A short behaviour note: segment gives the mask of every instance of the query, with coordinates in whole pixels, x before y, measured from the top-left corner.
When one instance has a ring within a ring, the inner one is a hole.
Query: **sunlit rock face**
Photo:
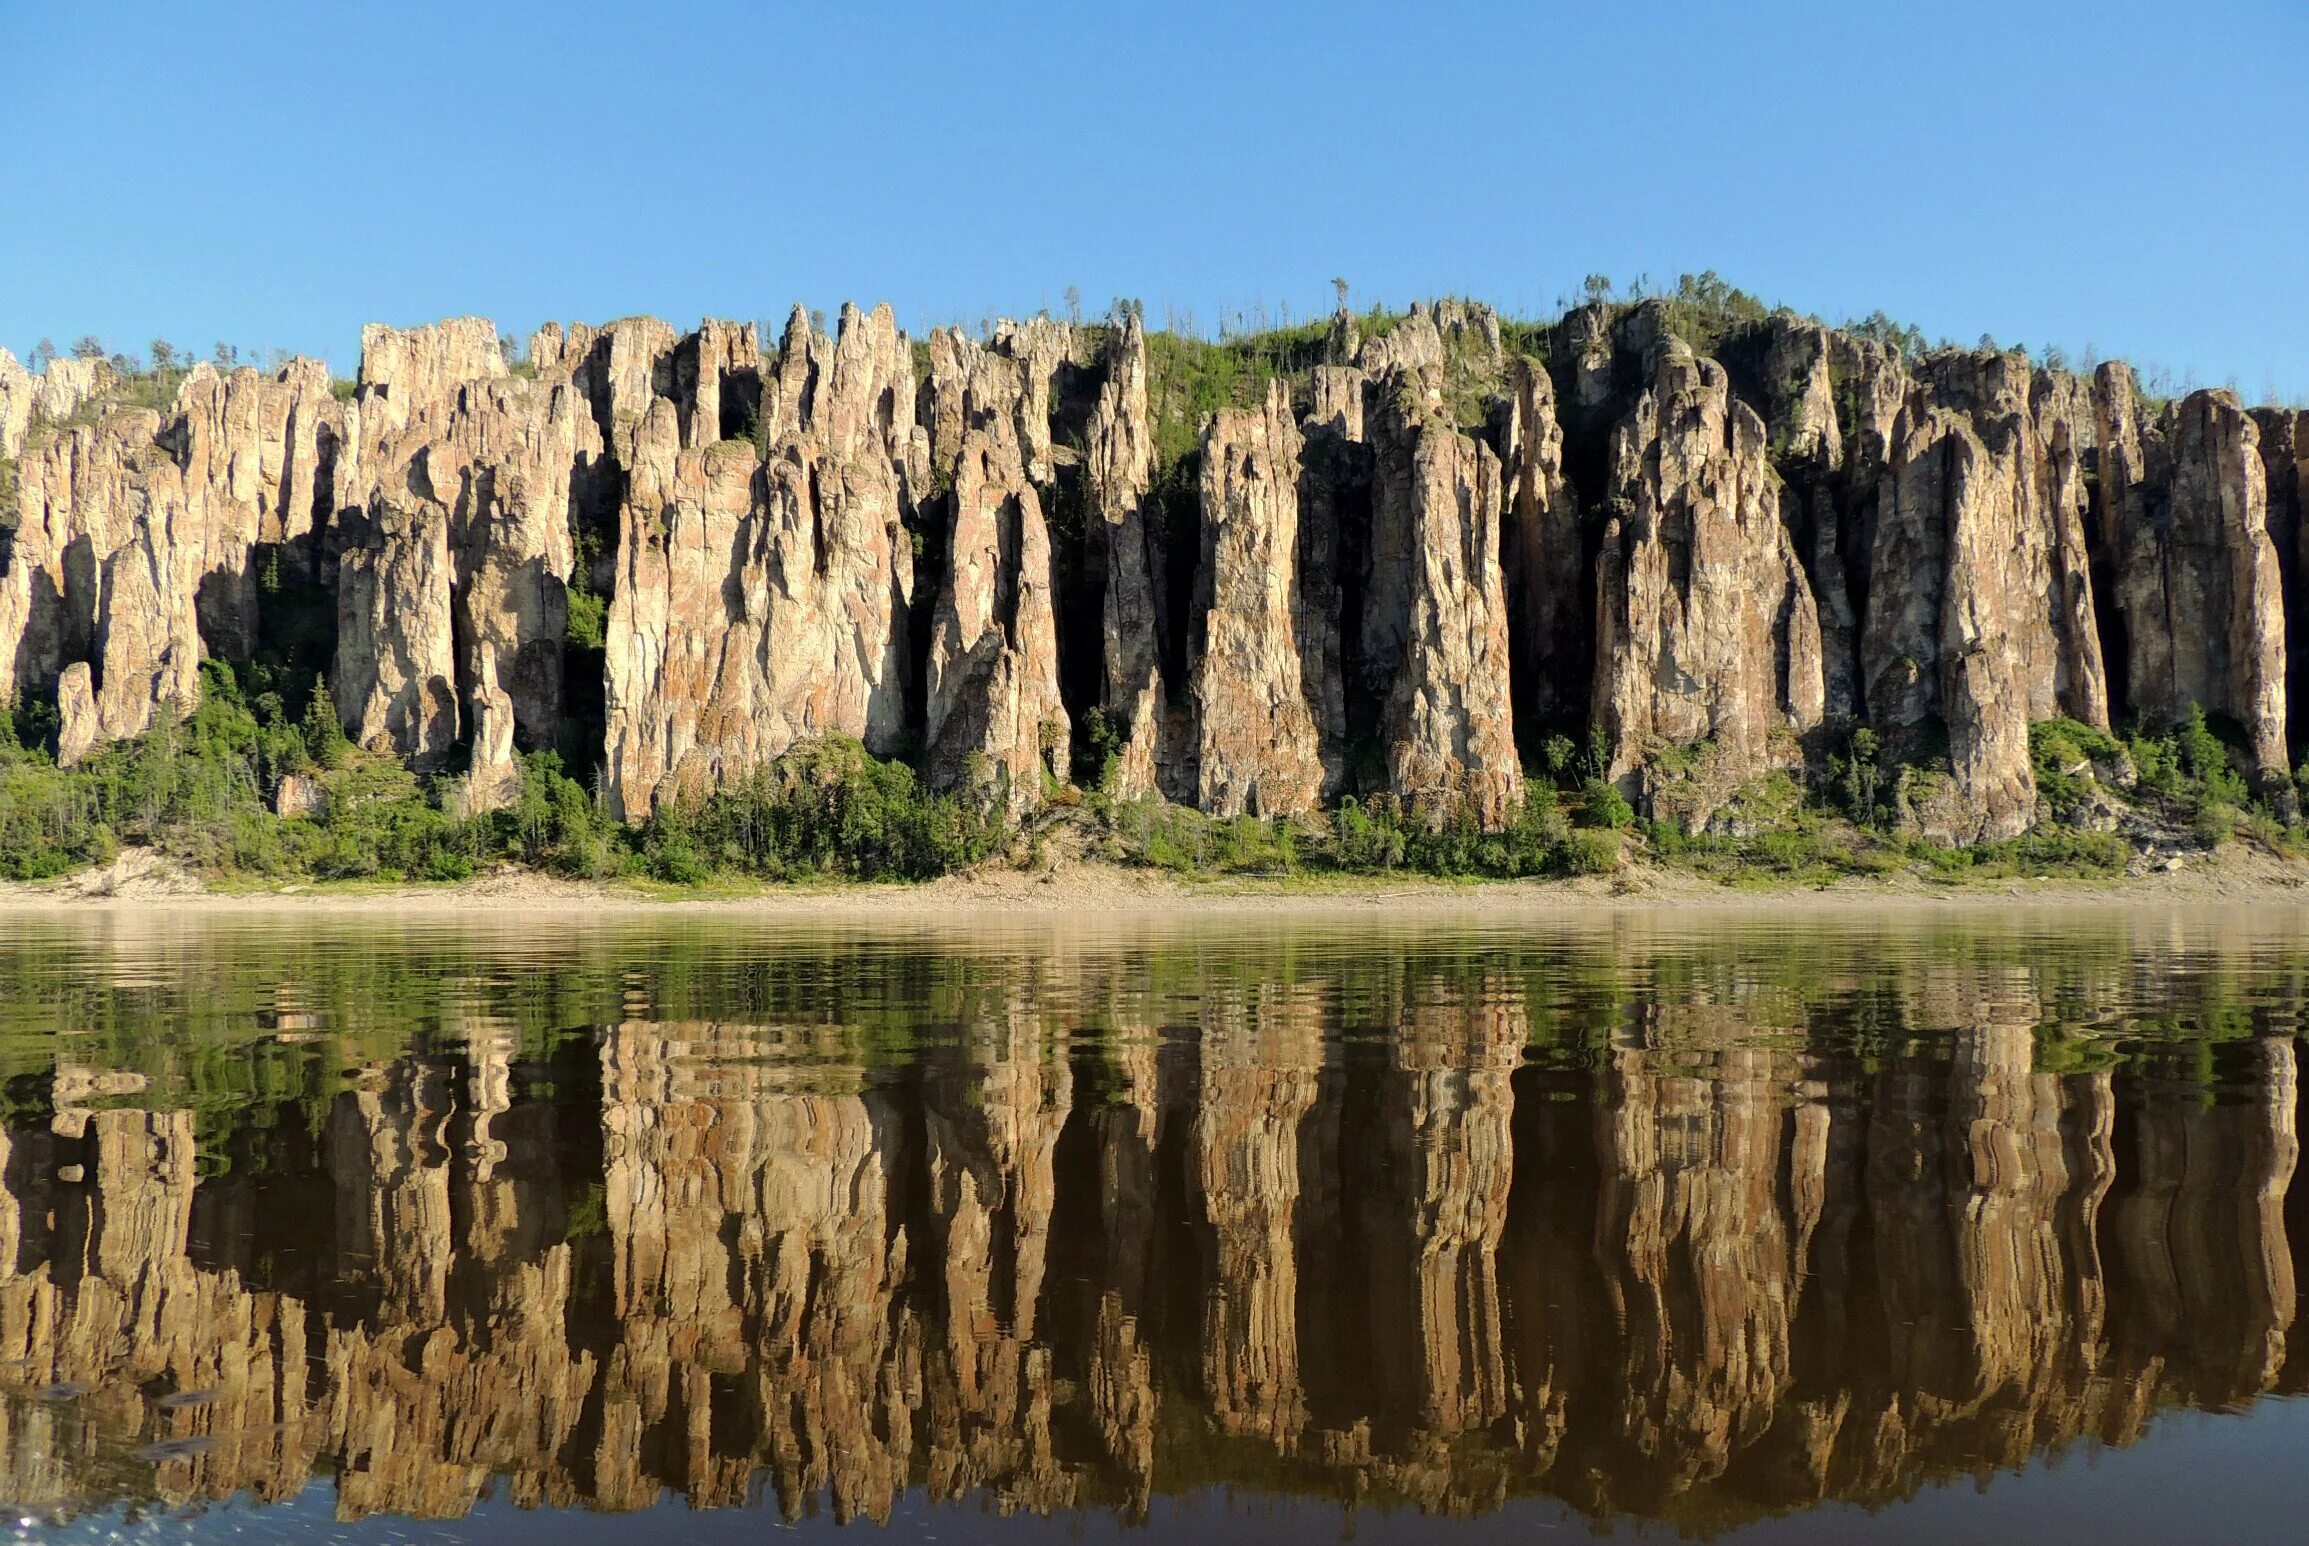
[[[2154,723],[2175,723],[2193,707],[2229,716],[2244,728],[2258,768],[2266,776],[2285,772],[2285,630],[2280,557],[2270,535],[2268,473],[2260,452],[2261,428],[2229,391],[2202,391],[2161,407],[2143,401],[2129,368],[2113,362],[2099,368],[2092,395],[2100,448],[2101,533],[2115,578],[2115,603],[2126,625],[2128,706]]]
[[[54,722],[62,762],[181,721],[198,704],[206,661],[323,677],[352,739],[433,779],[443,806],[475,815],[515,798],[524,755],[552,751],[627,823],[731,789],[807,741],[853,738],[943,792],[1019,818],[1080,792],[1272,818],[1380,799],[1420,822],[1504,829],[1523,814],[1526,765],[1570,783],[1600,772],[1651,817],[1721,834],[1749,832],[1797,786],[1817,800],[1858,746],[1871,748],[1902,832],[1947,846],[1999,842],[2071,813],[2039,798],[2029,732],[2048,719],[2165,730],[2198,712],[2240,735],[2264,800],[2289,813],[2293,701],[2309,681],[2304,415],[2213,390],[2157,401],[2117,362],[2086,378],[2013,350],[1928,348],[1874,323],[1839,330],[1789,311],[1658,298],[1585,305],[1542,327],[1457,299],[1255,339],[1149,334],[1135,303],[1090,324],[1039,316],[907,337],[887,306],[792,313],[776,339],[752,321],[547,323],[519,350],[482,317],[365,328],[357,376],[334,382],[319,361],[123,376],[99,360],[0,369],[0,691]]]
[[[1670,338],[1655,348],[1651,385],[1612,437],[1612,513],[1597,571],[1595,721],[1610,748],[1610,776],[1632,782],[1659,752],[1705,747],[1704,783],[1686,819],[1703,823],[1715,804],[1751,777],[1800,761],[1799,739],[1821,723],[1824,694],[1819,614],[1781,508],[1782,484],[1769,459],[1764,423],[1733,396],[1726,371]]]

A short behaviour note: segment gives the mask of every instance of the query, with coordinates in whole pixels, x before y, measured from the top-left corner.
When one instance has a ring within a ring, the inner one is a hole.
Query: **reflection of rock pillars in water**
[[[339,1098],[331,1122],[331,1169],[337,1186],[339,1250],[346,1253],[340,1271],[345,1280],[372,1283],[390,1313],[418,1324],[438,1324],[445,1315],[447,1276],[452,1263],[449,1154],[443,1139],[453,1096],[445,1069],[402,1061]]]
[[[1447,1435],[1477,1427],[1505,1415],[1508,1389],[1496,1258],[1513,1174],[1510,1077],[1521,1058],[1528,1026],[1520,1000],[1487,981],[1470,990],[1471,1002],[1414,1001],[1403,1010],[1381,1098],[1383,1135],[1402,1194],[1386,1200],[1392,1249],[1378,1254],[1373,1330],[1383,1351],[1395,1354],[1392,1377],[1411,1398],[1421,1426]],[[1415,1341],[1407,1348],[1398,1339],[1407,1332]]]
[[[933,1249],[942,1287],[945,1339],[929,1395],[928,1480],[933,1497],[954,1497],[972,1487],[991,1487],[1007,1502],[1044,1509],[1071,1502],[1071,1479],[1057,1464],[1051,1427],[1051,1349],[1037,1338],[1037,1318],[1056,1192],[1052,1158],[1071,1106],[1071,1078],[1063,1044],[1045,1043],[1038,1020],[1015,1000],[1005,1008],[976,1014],[967,1025],[959,1064],[944,1063],[926,1078],[926,1162]]]
[[[558,1200],[535,1177],[550,1168],[551,1127],[526,1139],[527,1114],[515,1114],[510,1091],[511,1038],[500,1028],[468,1026],[469,1073],[461,1094],[443,1067],[397,1063],[377,1086],[340,1097],[331,1132],[341,1242],[352,1250],[346,1281],[375,1283],[380,1301],[373,1320],[348,1320],[327,1330],[326,1448],[340,1458],[339,1513],[350,1519],[387,1511],[456,1518],[470,1511],[494,1475],[505,1477],[513,1498],[531,1505],[570,1494],[556,1479],[556,1457],[577,1426],[598,1372],[595,1359],[568,1346],[573,1251],[546,1236]],[[462,1196],[463,1231],[453,1228],[452,1194]]]
[[[1087,1046],[1025,990],[969,1002],[913,1066],[867,1075],[844,1028],[629,1022],[599,1033],[599,1112],[525,1096],[510,1026],[469,1021],[459,1061],[407,1059],[370,1070],[331,1106],[323,1143],[334,1204],[312,1308],[204,1256],[204,1210],[248,1191],[240,1170],[199,1181],[193,1114],[72,1105],[0,1145],[0,1359],[25,1359],[8,1384],[87,1383],[107,1424],[216,1446],[157,1468],[161,1497],[286,1496],[330,1470],[342,1513],[466,1514],[495,1479],[520,1503],[636,1507],[672,1488],[702,1506],[773,1491],[782,1510],[886,1519],[908,1486],[1030,1510],[1089,1504],[1143,1516],[1164,1467],[1183,1486],[1242,1474],[1465,1511],[1532,1489],[1689,1523],[1836,1496],[1872,1503],[2083,1435],[2126,1443],[2166,1403],[2244,1400],[2282,1378],[2297,1289],[2283,1208],[2296,1171],[2296,1050],[2282,1037],[2216,1047],[2216,1089],[2185,1053],[2151,1045],[2113,1071],[2054,1073],[2033,1028],[2046,1017],[2026,979],[1925,982],[1870,1060],[1758,1034],[1763,997],[1643,1009],[1589,1065],[1521,1068],[1529,1022],[1518,978],[1391,983],[1343,1040],[1338,983],[1203,988],[1198,1035],[1157,1036],[1145,1005],[1115,1039]],[[60,1405],[0,1403],[0,1493],[33,1504],[108,1484]],[[599,1208],[557,1162],[597,1122],[604,1153]],[[160,1410],[155,1394],[213,1388],[213,1404]]]
[[[1090,1362],[1090,1403],[1103,1451],[1121,1479],[1127,1516],[1142,1519],[1151,1503],[1158,1408],[1151,1353],[1142,1324],[1148,1308],[1150,1253],[1156,1226],[1155,1151],[1161,1139],[1157,1052],[1149,1032],[1128,1029],[1109,1055],[1122,1086],[1117,1098],[1096,1113],[1104,1267]]]
[[[603,1035],[606,1218],[613,1241],[621,1344],[613,1356],[594,1465],[601,1496],[644,1504],[667,1476],[652,1466],[661,1456],[687,1494],[702,1504],[742,1501],[758,1458],[790,1518],[829,1489],[838,1515],[886,1518],[911,1450],[919,1335],[911,1318],[893,1310],[908,1244],[890,1216],[891,1171],[900,1148],[899,1115],[879,1098],[798,1088],[811,1069],[767,1062],[774,1034],[747,1027],[629,1023]]]
[[[1294,1245],[1295,1208],[1300,1192],[1300,1124],[1315,1101],[1323,1057],[1322,1005],[1279,985],[1263,985],[1244,994],[1222,991],[1204,999],[1193,1142],[1193,1180],[1213,1239],[1202,1322],[1204,1386],[1213,1421],[1224,1434],[1261,1436],[1286,1455],[1295,1449],[1307,1418],[1297,1336],[1298,1271]]]
[[[37,1145],[46,1164],[79,1163],[87,1180],[28,1195],[12,1186],[9,1210],[19,1233],[0,1269],[0,1358],[26,1387],[87,1386],[114,1423],[210,1441],[206,1455],[159,1465],[152,1479],[156,1495],[173,1505],[245,1491],[262,1500],[286,1498],[306,1486],[320,1441],[305,1405],[306,1313],[295,1299],[245,1292],[236,1273],[201,1271],[186,1256],[195,1174],[193,1113],[74,1109],[60,1104],[50,1134],[19,1135],[6,1152],[12,1172]],[[10,1404],[0,1408],[0,1496],[30,1507],[66,1502],[82,1489],[75,1465],[90,1458],[64,1444],[61,1407]],[[146,1399],[146,1389],[215,1391],[199,1409],[161,1410]]]
[[[1742,1048],[1715,1052],[1706,1075],[1653,1073],[1650,1054],[1624,1048],[1614,1052],[1615,1087],[1601,1115],[1604,1175],[1596,1246],[1615,1323],[1625,1328],[1621,1426],[1640,1452],[1671,1468],[1674,1488],[1723,1473],[1733,1452],[1766,1430],[1790,1377],[1790,1331],[1800,1274],[1781,1193],[1802,1197],[1801,1154],[1783,1156],[1781,1095],[1795,1073],[1786,1055]]]

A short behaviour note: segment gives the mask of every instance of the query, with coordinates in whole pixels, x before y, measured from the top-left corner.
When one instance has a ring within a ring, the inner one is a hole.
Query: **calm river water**
[[[0,919],[0,1491],[7,1527],[39,1539],[650,1542],[755,1540],[780,1523],[825,1538],[958,1540],[1525,1540],[1537,1532],[1786,1541],[2296,1540],[2309,1506],[2309,1353],[2296,1255],[2309,1240],[2309,1180],[2298,1171],[2297,1060],[2309,995],[2309,924],[2289,913],[1601,917],[1589,923],[1352,925],[1233,919],[1083,928],[796,927],[722,918],[114,912]]]

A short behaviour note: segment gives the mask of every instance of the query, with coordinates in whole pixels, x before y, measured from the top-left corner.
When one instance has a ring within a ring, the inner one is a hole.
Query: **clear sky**
[[[0,0],[0,342],[25,355],[39,337],[316,352],[349,375],[361,323],[478,312],[519,333],[548,318],[755,316],[887,299],[910,328],[1122,295],[1209,326],[1235,308],[1328,310],[1334,274],[1349,279],[1357,306],[1450,292],[1546,314],[1590,272],[1662,282],[1708,267],[1769,300],[1837,319],[1881,309],[1932,334],[2127,356],[2187,379],[2309,399],[2309,5],[2302,0],[1914,0],[1587,0],[1583,3],[1201,4],[612,3],[598,0],[239,4]]]

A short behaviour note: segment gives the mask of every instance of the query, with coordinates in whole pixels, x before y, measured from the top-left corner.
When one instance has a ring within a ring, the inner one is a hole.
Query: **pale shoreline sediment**
[[[154,856],[134,850],[110,867],[49,883],[0,885],[0,915],[20,916],[111,909],[159,909],[238,914],[424,912],[448,915],[531,914],[662,916],[688,913],[793,921],[913,921],[963,925],[974,919],[1147,920],[1176,917],[1544,920],[1603,914],[1831,913],[1858,910],[1922,911],[2245,907],[2309,910],[2309,866],[2247,851],[2206,857],[2182,869],[2119,879],[2021,878],[1944,883],[1907,875],[1819,884],[1726,885],[1681,871],[1638,866],[1615,876],[1521,881],[1455,881],[1422,876],[1185,879],[1160,871],[1085,862],[1038,872],[990,867],[921,884],[850,883],[771,885],[729,891],[683,890],[580,881],[510,868],[459,883],[367,886],[292,884],[258,889],[213,889]]]

